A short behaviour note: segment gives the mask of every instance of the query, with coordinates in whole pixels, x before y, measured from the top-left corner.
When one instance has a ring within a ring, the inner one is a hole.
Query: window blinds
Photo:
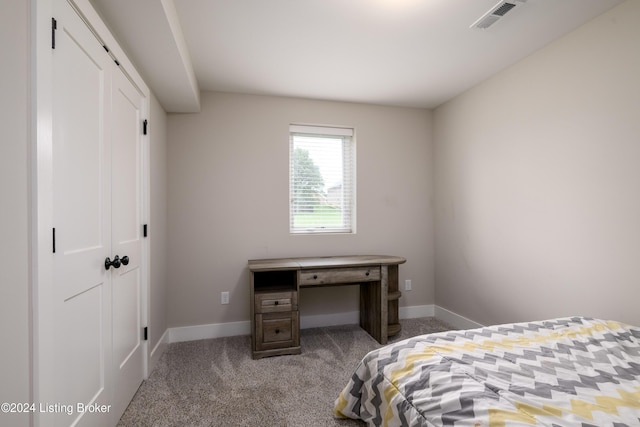
[[[352,128],[290,125],[290,233],[315,233],[319,232],[350,233],[355,232],[355,149]]]

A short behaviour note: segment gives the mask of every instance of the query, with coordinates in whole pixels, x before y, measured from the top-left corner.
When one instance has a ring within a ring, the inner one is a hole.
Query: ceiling
[[[471,24],[496,5],[496,0],[91,0],[162,104],[167,112],[196,112],[200,109],[199,91],[216,91],[296,97],[387,105],[433,108],[452,98],[621,2],[623,0],[526,0],[511,11],[488,29],[469,28]]]

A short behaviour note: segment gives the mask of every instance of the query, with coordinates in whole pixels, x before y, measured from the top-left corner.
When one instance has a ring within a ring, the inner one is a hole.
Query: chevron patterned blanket
[[[445,332],[416,337],[385,346],[365,356],[336,401],[334,411],[337,417],[360,419],[372,426],[453,426],[457,427],[546,426],[591,426],[604,427],[640,426],[640,328],[614,322],[578,317],[502,325],[470,330]]]

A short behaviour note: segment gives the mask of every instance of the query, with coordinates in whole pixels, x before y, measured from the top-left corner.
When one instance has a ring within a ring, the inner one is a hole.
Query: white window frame
[[[356,151],[354,127],[345,127],[291,124],[290,128],[289,171],[290,200],[289,205],[289,226],[291,234],[325,234],[330,233],[355,234],[356,230]],[[313,225],[304,225],[296,224],[295,217],[300,212],[296,213],[294,173],[294,156],[296,141],[296,137],[325,138],[333,140],[342,139],[342,190],[340,194],[340,203],[342,214],[341,219],[343,223],[339,225],[328,223]]]

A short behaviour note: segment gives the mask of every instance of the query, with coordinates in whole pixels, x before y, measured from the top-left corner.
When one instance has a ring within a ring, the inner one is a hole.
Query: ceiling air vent
[[[499,20],[503,17],[509,12],[526,1],[527,0],[513,0],[509,1],[501,1],[471,25],[470,28],[475,28],[484,29],[488,28]]]

